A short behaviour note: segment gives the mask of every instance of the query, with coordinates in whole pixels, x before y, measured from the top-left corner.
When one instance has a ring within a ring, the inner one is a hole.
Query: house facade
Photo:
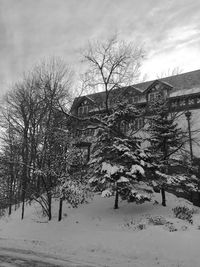
[[[188,144],[186,147],[190,154],[194,154],[196,157],[200,157],[200,70],[189,72],[154,80],[136,84],[123,88],[116,89],[111,92],[107,103],[110,109],[117,103],[124,101],[130,105],[134,105],[139,109],[148,110],[148,106],[161,94],[167,99],[170,105],[170,110],[177,113],[177,119],[178,123],[183,129],[188,131]],[[76,98],[72,106],[71,112],[73,116],[84,118],[90,117],[95,114],[101,116],[105,111],[106,106],[105,101],[106,96],[104,91],[99,93],[91,94]],[[133,118],[133,120],[128,122],[122,121],[121,125],[123,132],[133,130],[139,134],[143,134],[143,129],[145,126],[145,116]],[[89,129],[85,131],[81,131],[85,127],[80,122],[76,130],[75,136],[88,144],[92,143],[95,133],[95,129]]]

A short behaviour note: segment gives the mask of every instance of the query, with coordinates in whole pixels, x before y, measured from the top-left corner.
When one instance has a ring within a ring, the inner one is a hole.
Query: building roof
[[[189,72],[166,77],[140,83],[135,84],[131,86],[126,87],[113,90],[112,92],[112,96],[113,98],[115,94],[119,97],[120,94],[128,93],[126,92],[131,91],[133,92],[134,89],[138,94],[142,94],[145,91],[157,80],[169,85],[172,89],[172,93],[176,91],[179,91],[179,96],[182,92],[184,95],[186,90],[187,91],[190,89],[194,88],[200,92],[200,69],[193,71]],[[105,92],[100,92],[96,93],[87,95],[87,97],[93,100],[97,103],[101,103],[105,98]],[[80,98],[76,98],[73,104],[72,109],[76,106],[79,101]],[[184,90],[184,92],[181,91]]]
[[[195,87],[200,86],[200,69],[198,70],[197,70],[185,73],[179,74],[162,78],[155,79],[164,82],[172,86],[174,90],[189,89]],[[137,84],[134,86],[136,87],[143,91],[144,91],[156,80],[153,80],[149,81]]]

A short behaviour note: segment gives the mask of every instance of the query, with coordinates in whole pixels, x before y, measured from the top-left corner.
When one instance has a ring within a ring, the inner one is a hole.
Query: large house
[[[155,100],[160,92],[168,99],[172,110],[181,114],[178,117],[178,121],[182,128],[188,129],[188,151],[198,157],[200,154],[200,70],[198,70],[167,77],[145,82],[136,84],[123,88],[113,90],[108,100],[108,103],[110,108],[118,101],[126,100],[127,103],[136,105],[136,107],[145,109],[148,105],[150,103]],[[85,117],[90,116],[93,114],[102,114],[105,110],[105,92],[100,92],[79,97],[74,100],[71,111],[72,114],[79,117]],[[130,127],[141,132],[144,125],[144,117],[139,117],[135,119],[128,125],[122,122],[122,127],[124,127],[124,131],[127,131]],[[83,138],[86,146],[90,144],[94,135],[94,131],[91,129],[87,131],[81,131],[77,130],[76,135]],[[79,129],[81,126],[79,123]]]

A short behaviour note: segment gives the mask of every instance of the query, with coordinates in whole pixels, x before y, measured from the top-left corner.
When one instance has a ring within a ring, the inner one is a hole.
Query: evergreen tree
[[[125,134],[121,132],[119,125],[122,120],[137,116],[137,112],[134,107],[120,105],[112,114],[103,118],[102,125],[105,125],[98,131],[98,137],[93,149],[92,158],[89,164],[89,176],[91,177],[89,181],[92,187],[96,190],[102,192],[102,196],[110,196],[115,195],[115,201],[114,208],[117,209],[119,196],[123,199],[130,202],[135,201],[138,203],[142,203],[146,200],[150,200],[150,197],[148,193],[153,193],[149,187],[149,181],[144,173],[148,165],[147,161],[148,157],[140,146],[140,141],[135,137],[126,136]]]
[[[151,104],[149,108],[149,112],[151,113],[151,117],[149,119],[148,133],[150,134],[150,145],[149,149],[151,152],[151,156],[154,163],[156,167],[160,173],[168,174],[168,168],[170,164],[171,157],[182,147],[184,143],[184,139],[182,130],[178,126],[172,113],[170,113],[168,101],[161,96],[157,101]],[[165,192],[164,187],[164,180],[161,184],[162,206],[166,206]]]

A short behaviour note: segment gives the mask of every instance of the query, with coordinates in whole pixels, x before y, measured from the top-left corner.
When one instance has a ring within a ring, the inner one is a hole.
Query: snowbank
[[[194,208],[189,202],[177,198],[171,194],[167,194],[167,207],[163,207],[156,202],[161,200],[158,193],[152,202],[138,205],[132,203],[120,202],[120,209],[116,210],[112,209],[114,202],[113,198],[103,198],[98,195],[90,203],[82,205],[76,209],[72,209],[66,203],[64,206],[64,216],[63,221],[57,223],[57,218],[58,202],[54,202],[54,207],[53,212],[54,216],[52,222],[47,222],[46,219],[41,217],[40,209],[36,204],[26,207],[24,221],[20,221],[20,209],[13,213],[10,218],[6,217],[0,220],[0,247],[15,247],[23,249],[29,249],[58,256],[64,259],[71,259],[78,263],[91,264],[95,266],[152,267],[158,265],[162,266],[199,267],[200,257],[199,249],[200,245],[200,230],[197,229],[200,224],[200,217],[198,208],[194,217],[194,224],[192,225],[185,221],[180,220],[174,217],[172,210],[175,206],[185,205]],[[161,225],[157,225],[151,224],[149,218],[153,218],[157,216],[161,217],[169,224]],[[177,230],[170,232],[167,225],[172,225]]]

